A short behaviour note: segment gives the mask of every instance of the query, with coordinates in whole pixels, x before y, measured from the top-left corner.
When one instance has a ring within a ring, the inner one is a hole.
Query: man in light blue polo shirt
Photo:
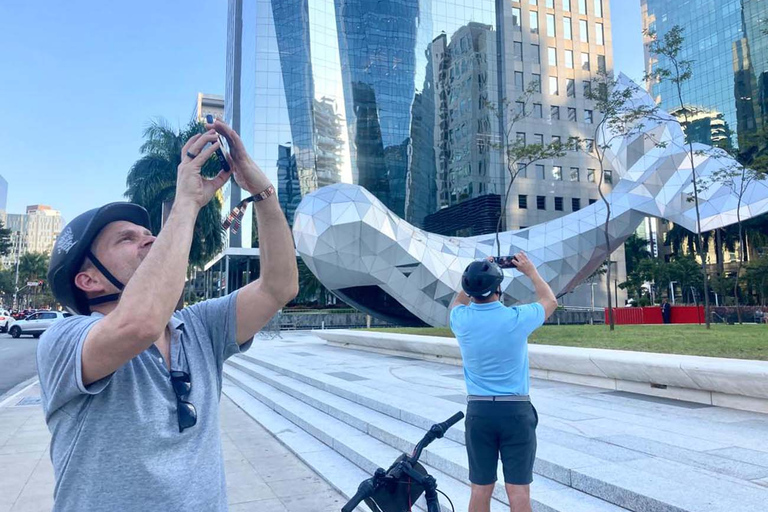
[[[538,416],[529,398],[529,368],[527,338],[557,308],[557,301],[551,289],[524,253],[520,252],[512,258],[512,265],[532,281],[539,302],[507,308],[500,301],[503,272],[493,257],[471,263],[462,275],[462,290],[451,305],[450,324],[460,346],[468,395],[468,404],[465,426],[470,478],[472,489],[469,512],[488,512],[497,473],[497,463],[501,453],[505,485],[511,508],[514,512],[531,512],[530,493],[536,449],[535,429],[538,423]]]

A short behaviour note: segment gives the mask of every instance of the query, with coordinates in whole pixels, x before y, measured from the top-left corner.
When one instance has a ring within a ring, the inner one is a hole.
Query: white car
[[[8,326],[14,322],[14,320],[9,310],[0,309],[0,333],[8,332]]]
[[[18,338],[22,335],[31,335],[37,339],[47,328],[49,328],[54,322],[73,315],[67,312],[53,311],[40,311],[28,316],[23,320],[18,320],[10,325],[9,332],[13,338]]]

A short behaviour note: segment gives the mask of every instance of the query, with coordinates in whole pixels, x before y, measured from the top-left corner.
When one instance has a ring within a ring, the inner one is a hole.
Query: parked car
[[[15,322],[11,314],[8,310],[0,309],[0,334],[8,331],[9,324]]]
[[[31,335],[36,338],[38,337],[55,322],[63,318],[73,315],[67,312],[53,311],[41,311],[28,316],[23,320],[18,320],[10,325],[9,332],[13,338],[18,338],[22,335]]]

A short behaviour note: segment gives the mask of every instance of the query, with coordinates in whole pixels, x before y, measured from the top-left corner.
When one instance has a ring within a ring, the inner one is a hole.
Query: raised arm
[[[260,255],[260,278],[239,290],[237,298],[237,341],[240,345],[252,338],[270,319],[281,308],[298,294],[298,272],[293,238],[271,183],[254,161],[249,157],[242,141],[236,132],[220,120],[215,120],[213,125],[206,125],[207,128],[213,128],[227,139],[230,150],[229,160],[235,179],[240,187],[252,195],[262,194],[268,197],[253,203],[256,213]]]

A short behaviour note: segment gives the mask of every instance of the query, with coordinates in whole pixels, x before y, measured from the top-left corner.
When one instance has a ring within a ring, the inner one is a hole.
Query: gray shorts
[[[533,469],[537,447],[535,430],[538,424],[538,417],[535,407],[529,402],[502,402],[472,401],[468,403],[465,424],[465,434],[469,465],[469,478],[472,483],[478,485],[488,485],[497,482],[497,466],[501,457],[505,483],[517,485],[527,485],[533,481]]]

